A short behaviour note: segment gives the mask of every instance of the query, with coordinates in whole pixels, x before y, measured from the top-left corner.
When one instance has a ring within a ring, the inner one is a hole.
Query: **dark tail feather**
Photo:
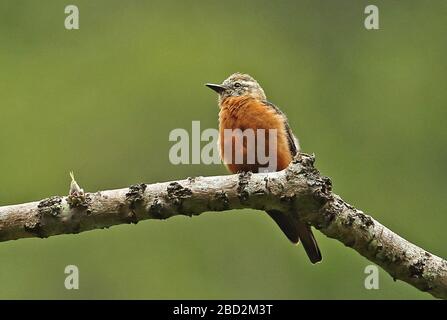
[[[301,240],[303,246],[310,260],[314,264],[322,260],[322,256],[317,243],[312,232],[311,227],[301,222],[296,220],[292,217],[285,214],[279,211],[271,210],[267,212],[269,215],[276,223],[287,237],[292,243],[297,244]]]
[[[267,211],[269,215],[277,224],[283,232],[292,243],[297,244],[299,241],[299,234],[295,224],[296,224],[292,217],[288,216],[283,213],[279,211],[273,210]]]
[[[296,225],[298,231],[299,237],[306,252],[311,262],[314,264],[322,260],[322,256],[317,243],[315,239],[310,226],[298,221]]]

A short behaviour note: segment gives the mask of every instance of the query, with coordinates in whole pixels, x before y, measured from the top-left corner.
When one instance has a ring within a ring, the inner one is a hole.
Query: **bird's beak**
[[[227,88],[225,86],[216,84],[206,83],[208,84],[205,84],[207,87],[213,90],[219,94],[223,93]]]

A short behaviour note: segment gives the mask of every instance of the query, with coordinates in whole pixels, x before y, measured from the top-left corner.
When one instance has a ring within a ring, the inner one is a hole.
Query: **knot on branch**
[[[159,219],[165,219],[168,218],[163,215],[163,209],[164,207],[162,201],[156,196],[149,207],[148,212],[149,215]]]
[[[135,210],[136,211],[139,205],[141,205],[144,199],[144,193],[147,187],[147,185],[143,183],[139,184],[138,184],[130,186],[128,191],[126,194],[126,202],[128,203],[130,211],[126,216],[125,218],[128,223],[132,223],[136,224],[138,221],[136,214]]]
[[[315,154],[310,155],[305,153],[298,153],[292,161],[288,168],[286,170],[286,181],[292,184],[300,178],[304,178],[305,183],[309,189],[308,193],[312,195],[313,198],[320,207],[333,199],[332,190],[332,183],[330,178],[321,175],[319,171],[315,167]]]
[[[409,269],[410,275],[411,277],[420,278],[423,276],[424,272],[425,265],[425,261],[424,259],[420,259],[408,267],[410,268]]]
[[[230,201],[229,201],[227,193],[225,191],[221,190],[216,192],[213,197],[216,201],[217,205],[212,208],[213,209],[217,211],[222,211],[230,209]]]
[[[37,207],[37,211],[35,215],[29,217],[24,226],[25,230],[41,238],[46,237],[44,230],[43,231],[44,226],[51,222],[50,220],[54,220],[61,215],[63,210],[62,203],[62,197],[58,196],[54,196],[40,201]]]
[[[252,172],[240,172],[238,176],[237,196],[241,202],[242,203],[248,200],[249,196],[249,192],[247,189],[247,187],[250,181],[252,174]]]
[[[167,190],[168,197],[176,202],[178,202],[183,199],[190,197],[192,193],[191,189],[182,186],[179,182],[173,182],[168,185]]]
[[[38,209],[39,213],[43,216],[51,216],[55,217],[59,215],[61,213],[62,209],[62,198],[58,196],[54,196],[43,200],[38,204]]]
[[[129,187],[129,191],[126,194],[126,199],[129,203],[129,206],[133,209],[135,209],[136,205],[142,202],[143,201],[144,193],[146,189],[146,184],[142,183],[140,184],[132,185]]]
[[[79,194],[75,193],[68,196],[67,197],[67,202],[70,208],[86,209],[88,215],[90,213],[89,206],[90,202],[91,204],[91,198],[89,194]]]
[[[322,179],[324,183],[328,184],[329,189],[332,183],[329,178],[321,176],[319,171],[314,167],[315,159],[315,154],[310,155],[305,153],[298,153],[294,158],[291,163],[286,170],[286,180],[288,181],[293,180],[296,176],[301,175],[307,178],[311,178],[308,180],[315,180]]]
[[[313,170],[314,168],[315,159],[315,155],[313,154],[309,154],[301,152],[298,152],[292,161],[292,164],[299,164],[304,168],[309,168]]]
[[[169,202],[170,202],[175,206],[176,206],[179,213],[183,213],[183,201],[188,198],[192,197],[192,190],[189,188],[182,186],[180,183],[176,182],[171,182],[167,187],[167,195]],[[193,215],[191,214],[187,214],[191,216]]]

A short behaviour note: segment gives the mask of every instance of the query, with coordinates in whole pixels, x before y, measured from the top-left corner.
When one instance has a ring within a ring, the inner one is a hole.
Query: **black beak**
[[[221,85],[208,83],[204,85],[208,86],[207,87],[213,90],[219,94],[223,93],[226,89],[226,87]]]

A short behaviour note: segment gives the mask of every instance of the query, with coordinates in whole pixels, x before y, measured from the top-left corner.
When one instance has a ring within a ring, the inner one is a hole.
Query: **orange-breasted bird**
[[[221,84],[207,84],[205,85],[218,93],[218,101],[220,109],[219,116],[219,144],[221,157],[228,170],[233,173],[250,172],[256,173],[265,168],[265,164],[261,164],[256,154],[250,158],[249,152],[254,152],[260,147],[259,142],[264,143],[263,150],[269,150],[269,130],[274,129],[276,140],[276,172],[285,169],[300,150],[298,141],[291,130],[285,115],[278,107],[267,101],[264,91],[255,79],[248,74],[234,73]],[[299,220],[295,215],[274,210],[266,211],[273,219],[291,242],[295,244],[301,242],[311,262],[316,263],[323,260],[310,226]],[[256,138],[254,148],[247,146],[248,140],[244,139],[242,143],[235,143],[235,136],[223,134],[227,130],[243,130],[250,129],[256,132],[263,128],[264,139]],[[235,161],[235,155],[238,151],[242,156],[241,161]],[[229,144],[234,152],[229,155],[226,148]]]

